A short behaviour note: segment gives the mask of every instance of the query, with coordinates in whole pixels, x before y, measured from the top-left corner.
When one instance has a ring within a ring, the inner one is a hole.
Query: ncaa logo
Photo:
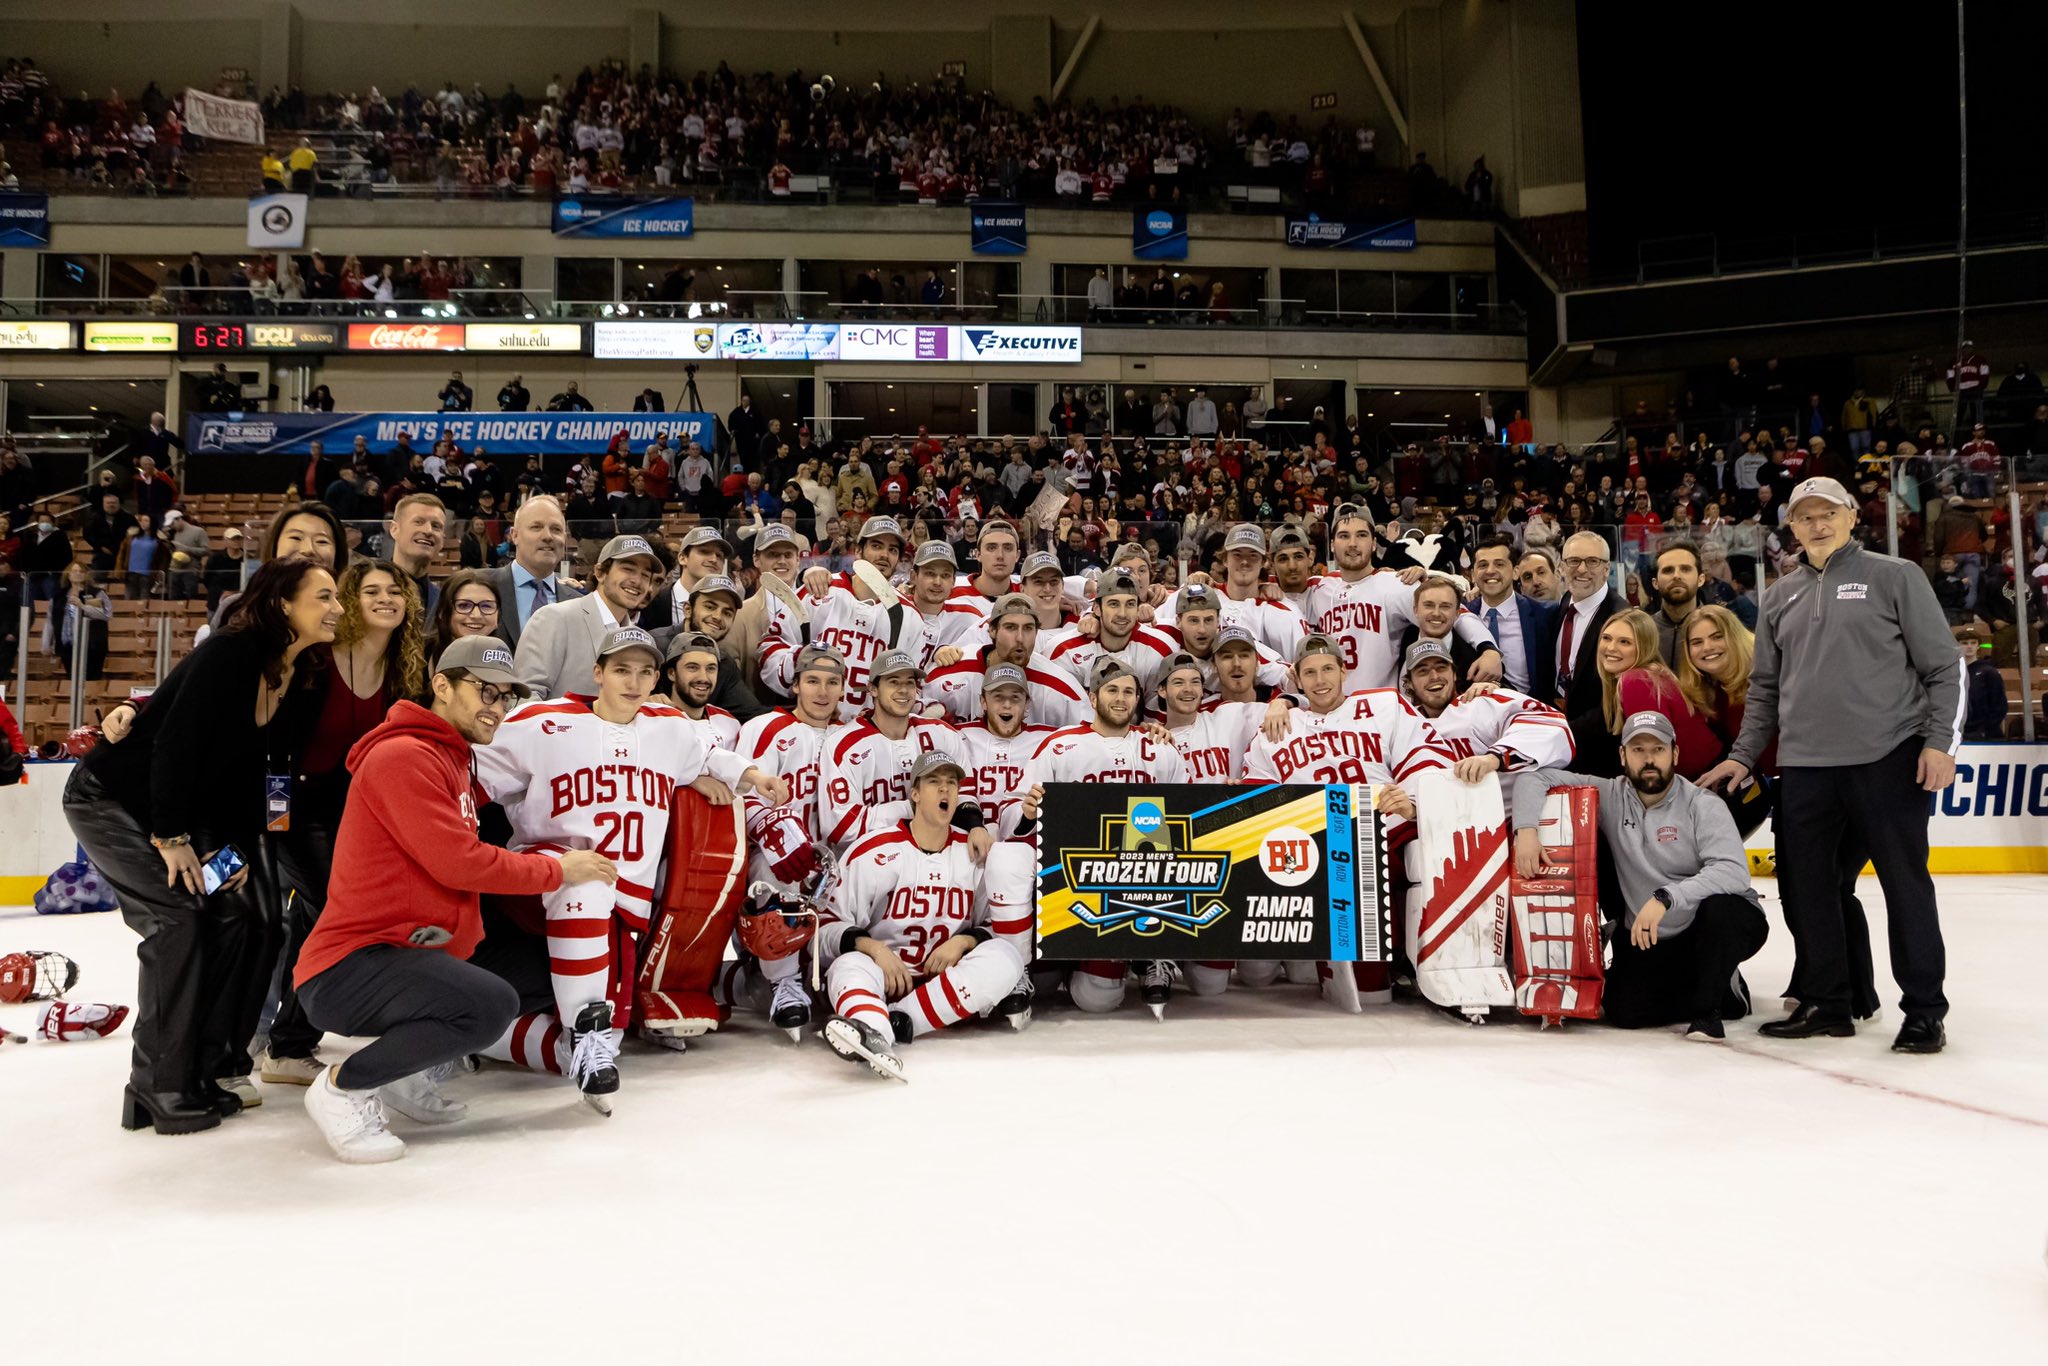
[[[1261,845],[1260,865],[1267,877],[1277,885],[1289,887],[1299,886],[1309,881],[1318,869],[1320,856],[1314,838],[1297,826],[1283,825],[1268,833]]]
[[[1145,218],[1145,228],[1152,236],[1166,236],[1174,230],[1174,219],[1172,214],[1164,211],[1152,211]]]
[[[1129,813],[1128,820],[1132,829],[1141,836],[1149,837],[1158,834],[1163,825],[1164,815],[1160,807],[1154,802],[1146,801],[1134,806]]]

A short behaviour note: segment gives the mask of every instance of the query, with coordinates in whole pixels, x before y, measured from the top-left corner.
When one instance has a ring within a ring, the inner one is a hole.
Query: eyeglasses
[[[514,699],[512,691],[472,679],[464,679],[476,689],[482,706],[486,709],[496,709],[509,706]]]
[[[483,600],[479,601],[456,601],[452,609],[456,616],[483,615],[495,615],[499,612],[496,602],[492,600]]]
[[[1562,562],[1566,568],[1581,569],[1600,567],[1610,563],[1606,557],[1568,557],[1563,558]]]

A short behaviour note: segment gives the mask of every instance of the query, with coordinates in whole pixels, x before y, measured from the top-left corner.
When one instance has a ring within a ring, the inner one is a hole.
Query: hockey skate
[[[802,1029],[810,1023],[812,1006],[809,988],[799,973],[775,982],[770,1008],[770,1017],[773,1024],[787,1032],[793,1041],[801,1041]]]
[[[850,1061],[865,1063],[878,1075],[899,1081],[907,1081],[901,1060],[896,1052],[893,1040],[875,1027],[836,1015],[827,1021],[821,1032],[828,1045],[837,1055]]]
[[[1163,1019],[1165,1007],[1171,998],[1172,990],[1173,966],[1169,960],[1159,959],[1133,964],[1139,980],[1142,999],[1157,1019]]]
[[[1012,992],[996,1003],[987,1013],[988,1018],[1005,1020],[1013,1030],[1021,1031],[1031,1024],[1035,994],[1033,982],[1027,972]]]
[[[617,1048],[611,1037],[612,1004],[608,1001],[596,1001],[586,1005],[579,1011],[573,1026],[569,1073],[578,1086],[584,1101],[600,1114],[608,1117],[612,1112],[611,1098],[620,1089],[620,1075],[616,1064]]]

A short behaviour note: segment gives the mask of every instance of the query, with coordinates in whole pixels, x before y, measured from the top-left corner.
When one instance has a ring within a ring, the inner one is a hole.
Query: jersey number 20
[[[644,856],[644,813],[637,811],[601,811],[595,814],[594,822],[597,828],[605,833],[596,848],[597,853],[620,862],[632,863],[640,861]]]

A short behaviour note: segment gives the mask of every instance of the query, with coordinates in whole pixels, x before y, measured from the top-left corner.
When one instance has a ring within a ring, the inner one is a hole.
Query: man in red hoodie
[[[349,1163],[382,1162],[404,1156],[405,1144],[385,1128],[384,1106],[420,1123],[449,1123],[463,1110],[435,1090],[436,1072],[500,1039],[527,1000],[552,1000],[544,953],[526,971],[469,962],[485,936],[478,893],[539,894],[571,882],[616,879],[613,861],[590,850],[517,854],[479,841],[472,745],[489,745],[510,703],[527,694],[513,669],[513,653],[493,637],[470,637],[452,643],[436,664],[431,710],[403,700],[347,756],[355,781],[339,830],[326,905],[299,958],[294,978],[307,1014],[323,1032],[377,1039],[309,1086],[306,1107],[336,1156]]]

